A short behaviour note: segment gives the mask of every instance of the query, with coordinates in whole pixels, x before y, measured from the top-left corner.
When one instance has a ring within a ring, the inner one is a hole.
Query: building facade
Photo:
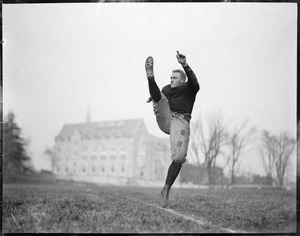
[[[86,180],[96,182],[107,182],[130,183],[137,180],[154,181],[164,181],[165,176],[170,162],[168,143],[168,139],[157,138],[149,134],[144,123],[143,119],[134,119],[130,120],[124,120],[101,122],[88,122],[80,124],[65,124],[55,139],[55,144],[53,152],[52,170],[54,174],[60,177],[67,177],[76,180]]]

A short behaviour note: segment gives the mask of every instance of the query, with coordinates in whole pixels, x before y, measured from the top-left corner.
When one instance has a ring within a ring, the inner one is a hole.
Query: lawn
[[[200,189],[172,189],[170,198],[171,202],[168,210],[160,208],[159,189],[155,188],[124,187],[110,186],[99,186],[91,184],[67,181],[52,181],[45,183],[40,182],[34,183],[3,184],[3,209],[2,220],[4,233],[164,233],[168,232],[179,233],[205,233],[244,232],[281,232],[288,233],[296,232],[296,191],[276,190],[244,190]]]

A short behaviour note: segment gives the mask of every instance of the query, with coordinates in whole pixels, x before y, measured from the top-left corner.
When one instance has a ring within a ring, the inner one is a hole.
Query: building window
[[[88,160],[88,157],[86,156],[82,156],[83,161],[84,160]]]
[[[82,168],[82,172],[86,172],[86,169],[84,165]]]
[[[121,160],[126,160],[126,155],[121,155]]]
[[[114,167],[112,167],[111,170],[111,172],[114,172]]]
[[[105,155],[101,155],[101,160],[106,160],[106,156]]]
[[[58,166],[56,169],[56,171],[59,173],[60,170]]]
[[[125,168],[123,166],[121,169],[121,172],[124,172],[125,170]]]
[[[102,172],[105,172],[105,168],[103,166],[102,168]]]
[[[92,166],[92,172],[95,173],[96,171],[96,167],[94,166]]]
[[[115,155],[111,155],[110,159],[111,157],[111,160],[116,160],[116,156]]]
[[[83,146],[83,151],[87,151],[88,149],[88,147],[87,146]]]
[[[94,154],[92,157],[92,160],[97,160],[97,158]]]
[[[65,168],[66,174],[68,171],[68,167]]]

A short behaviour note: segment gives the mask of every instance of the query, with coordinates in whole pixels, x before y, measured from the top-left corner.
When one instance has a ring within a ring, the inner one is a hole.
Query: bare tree
[[[274,157],[274,161],[276,169],[277,177],[280,186],[282,186],[284,180],[286,168],[292,154],[294,150],[296,145],[296,141],[294,138],[290,137],[288,133],[286,132],[281,132],[277,140],[277,144],[275,150],[276,155]]]
[[[273,160],[272,151],[274,145],[275,137],[271,135],[268,131],[264,130],[262,132],[262,144],[259,150],[260,151],[260,155],[262,159],[263,167],[267,176],[269,186],[270,185],[273,183],[273,170],[274,164]]]
[[[204,160],[207,172],[208,180],[209,184],[214,184],[216,175],[215,170],[217,157],[222,153],[222,148],[226,145],[227,133],[224,121],[223,115],[219,112],[212,112],[207,118],[207,127],[208,131],[206,135],[203,128],[203,123],[200,115],[198,119],[193,125],[191,137],[190,149],[193,153],[199,167],[201,163],[200,159],[201,157],[200,153],[202,153],[204,157]]]
[[[263,153],[263,162],[266,162],[266,156],[267,154],[269,163],[268,170],[268,174],[274,168],[275,170],[277,183],[281,186],[283,185],[287,165],[294,150],[296,145],[296,140],[292,137],[286,132],[281,132],[279,136],[272,135],[267,131],[263,130],[262,137],[263,144],[261,153]]]
[[[248,120],[245,120],[242,124],[241,126],[236,125],[233,130],[231,134],[230,133],[228,139],[227,143],[230,149],[229,154],[227,157],[227,161],[226,165],[230,164],[229,165],[231,178],[231,184],[235,184],[235,178],[239,170],[243,155],[242,155],[245,148],[253,136],[256,132],[256,128],[254,127],[251,128],[245,132],[244,131],[248,123]]]
[[[204,158],[201,152],[201,147],[200,149],[201,142],[201,138],[200,131],[202,128],[201,118],[201,114],[200,113],[198,119],[196,119],[196,121],[191,124],[191,129],[189,146],[188,150],[190,159],[193,159],[197,166],[199,171],[199,176],[206,176],[201,173],[203,171],[204,163]],[[201,182],[205,182],[207,181],[202,179]]]

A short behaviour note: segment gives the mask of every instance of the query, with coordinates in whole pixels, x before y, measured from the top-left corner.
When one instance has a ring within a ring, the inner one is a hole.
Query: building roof
[[[129,137],[133,135],[136,130],[141,125],[145,127],[143,119],[132,119],[128,120],[124,120],[106,121],[86,123],[74,124],[68,124],[64,125],[57,137],[60,140],[68,140],[75,132],[79,132],[80,136],[85,139],[96,139],[112,137],[125,137],[123,136]]]

